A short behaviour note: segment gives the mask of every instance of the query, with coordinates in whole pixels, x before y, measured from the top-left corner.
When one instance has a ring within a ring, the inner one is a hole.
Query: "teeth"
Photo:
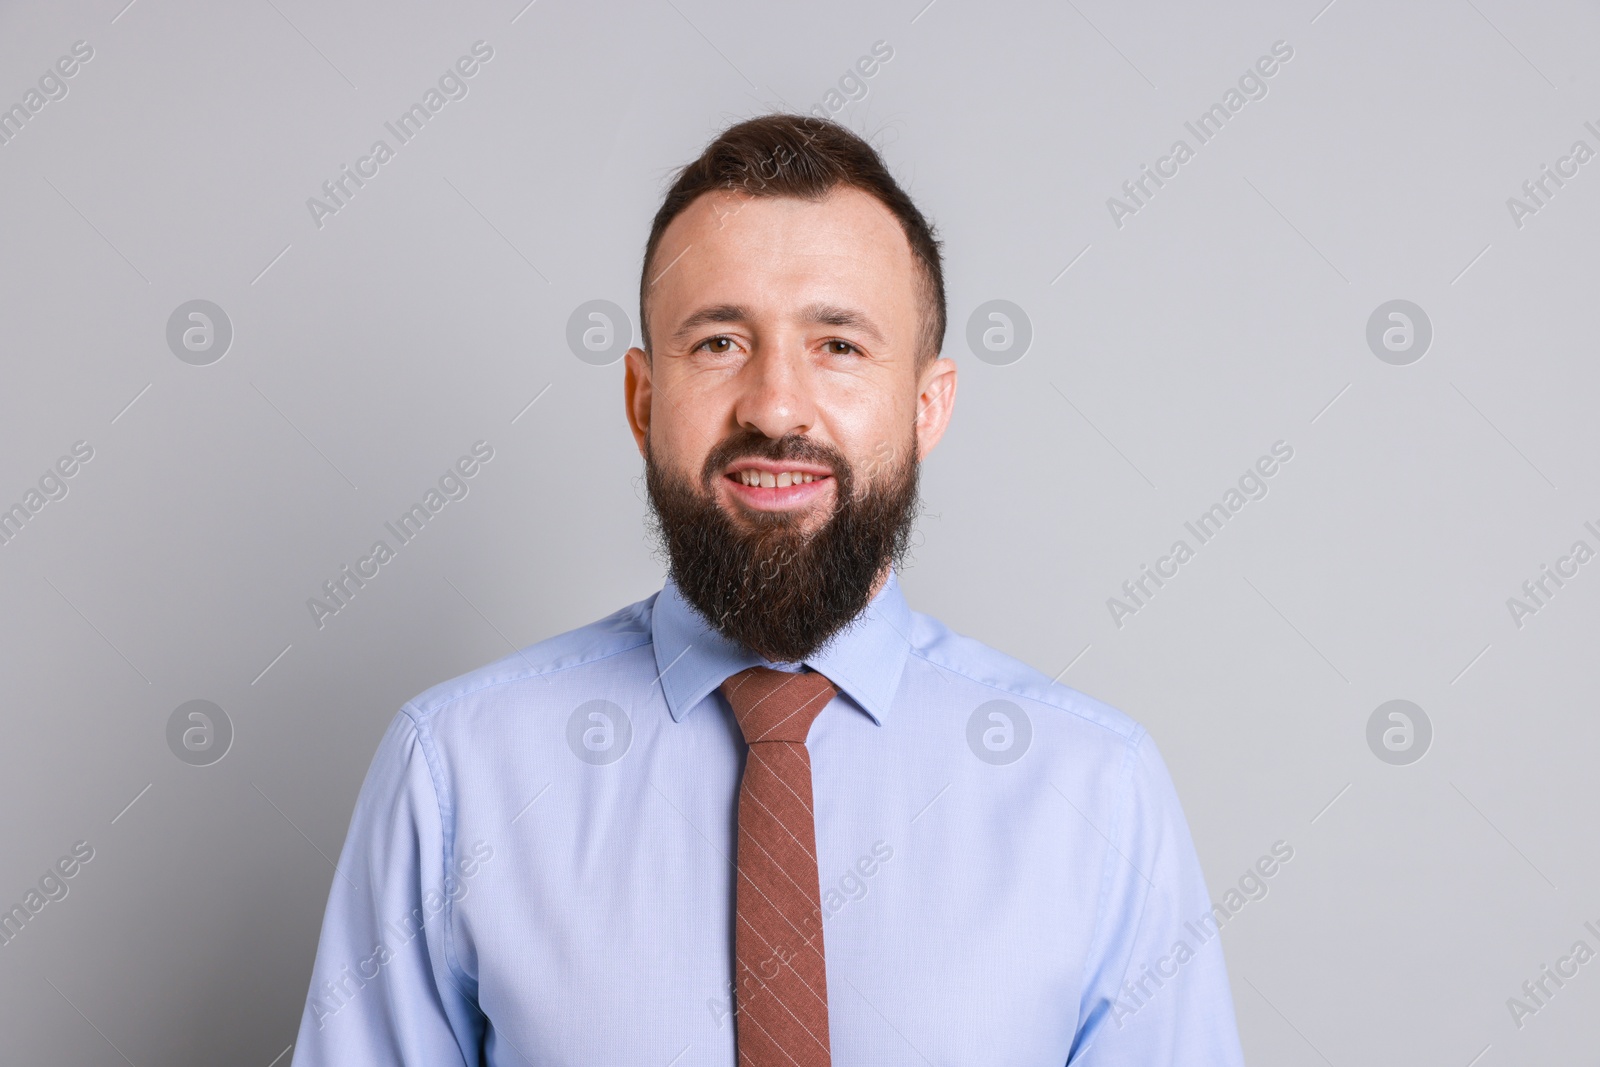
[[[738,472],[738,477],[742,484],[753,487],[779,488],[814,482],[819,476],[800,472],[783,472],[774,476],[771,472],[760,471],[753,468],[747,468]]]

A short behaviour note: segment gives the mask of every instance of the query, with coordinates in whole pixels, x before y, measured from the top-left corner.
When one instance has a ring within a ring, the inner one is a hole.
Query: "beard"
[[[836,450],[797,433],[774,439],[752,430],[736,433],[712,449],[703,466],[698,490],[685,478],[655,462],[646,436],[645,469],[653,533],[666,555],[672,577],[688,603],[720,634],[773,662],[794,663],[812,656],[861,614],[871,601],[874,583],[886,567],[903,564],[919,507],[915,429],[897,451],[885,443],[866,471],[858,471]],[[821,463],[833,471],[835,502],[831,514],[808,533],[804,526],[814,508],[779,511],[741,510],[736,522],[718,502],[713,487],[731,462],[750,458]]]

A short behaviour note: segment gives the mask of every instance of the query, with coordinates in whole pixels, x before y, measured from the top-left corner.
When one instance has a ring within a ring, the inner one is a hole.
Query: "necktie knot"
[[[780,671],[763,666],[755,666],[732,675],[722,683],[721,690],[728,699],[747,744],[753,745],[764,742],[783,742],[803,744],[815,719],[837,690],[833,683],[821,673],[807,669],[797,672]]]

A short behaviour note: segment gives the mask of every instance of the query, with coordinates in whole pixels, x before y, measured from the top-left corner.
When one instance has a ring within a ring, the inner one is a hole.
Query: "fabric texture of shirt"
[[[754,665],[822,671],[838,688],[806,739],[812,765],[833,1063],[876,1067],[999,1064],[1015,1067],[1240,1067],[1242,1060],[1217,922],[1171,776],[1148,733],[1127,716],[909,608],[894,573],[861,616],[805,664],[775,664],[720,636],[687,604],[675,584],[610,615],[434,687],[404,704],[383,735],[363,784],[334,876],[293,1062],[296,1067],[503,1065],[730,1067],[735,1063],[733,1003],[735,855],[738,789],[747,747],[719,685],[731,674]]]

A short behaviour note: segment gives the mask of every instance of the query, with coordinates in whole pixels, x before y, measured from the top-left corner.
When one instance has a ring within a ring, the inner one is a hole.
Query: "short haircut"
[[[644,351],[651,351],[646,308],[655,255],[667,226],[702,194],[723,189],[758,197],[788,197],[818,202],[840,186],[867,192],[885,206],[899,221],[916,262],[924,322],[914,363],[919,373],[940,351],[946,329],[947,314],[939,240],[934,229],[890,173],[877,151],[858,135],[834,121],[807,115],[775,113],[740,122],[724,130],[695,160],[682,167],[655,216],[645,250],[640,286],[640,320]]]

